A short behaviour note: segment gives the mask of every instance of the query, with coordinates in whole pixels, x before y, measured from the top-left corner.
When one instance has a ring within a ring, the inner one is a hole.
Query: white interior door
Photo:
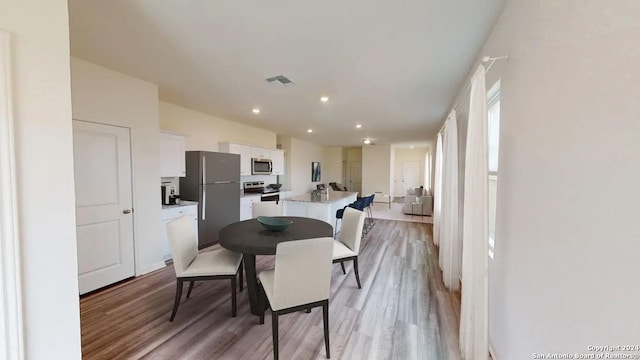
[[[79,285],[80,295],[124,279],[134,276],[134,250],[131,175],[130,130],[125,128],[73,120],[74,144],[74,163],[76,202],[76,221]]]
[[[362,161],[351,161],[349,165],[350,165],[349,172],[349,184],[346,185],[349,192],[358,192],[360,196],[364,196],[361,192],[362,180]]]
[[[414,189],[420,186],[420,162],[413,161],[411,162],[403,162],[402,165],[403,196],[406,195],[407,189]]]

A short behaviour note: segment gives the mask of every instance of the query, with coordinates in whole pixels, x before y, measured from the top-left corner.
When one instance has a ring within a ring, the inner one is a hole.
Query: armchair
[[[433,212],[433,197],[429,195],[416,196],[414,190],[407,190],[407,195],[404,196],[403,211],[404,214],[413,215],[424,215],[431,216]]]

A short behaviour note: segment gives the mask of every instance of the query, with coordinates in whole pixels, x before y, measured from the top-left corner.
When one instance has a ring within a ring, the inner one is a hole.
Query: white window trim
[[[501,81],[499,78],[494,84],[487,93],[487,111],[500,100],[501,92]],[[495,256],[495,238],[490,236],[488,240],[488,256],[492,261]],[[498,171],[489,171],[488,175],[491,180],[492,177],[497,180],[498,175]]]
[[[487,93],[487,109],[488,109],[500,99],[501,89],[501,80],[497,80]]]
[[[21,289],[20,254],[17,215],[17,208],[13,124],[11,86],[10,45],[10,34],[0,30],[0,196],[1,200],[0,205],[0,301],[0,358],[24,360],[23,317]]]

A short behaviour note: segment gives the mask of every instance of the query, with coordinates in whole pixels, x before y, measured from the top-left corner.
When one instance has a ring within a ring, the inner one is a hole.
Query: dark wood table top
[[[293,222],[286,230],[279,232],[272,232],[267,230],[255,219],[251,219],[238,222],[228,225],[221,229],[219,233],[219,242],[222,247],[232,251],[245,254],[260,255],[275,255],[277,243],[282,242],[322,237],[333,237],[333,226],[323,221],[304,217],[290,217],[284,216],[279,218],[292,220]]]

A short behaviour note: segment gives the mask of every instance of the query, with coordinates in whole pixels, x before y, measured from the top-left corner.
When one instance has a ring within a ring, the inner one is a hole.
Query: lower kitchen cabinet
[[[258,193],[258,195],[250,196],[245,196],[241,198],[240,207],[240,221],[247,220],[252,218],[252,204],[255,202],[259,202],[261,201],[261,197]]]
[[[172,258],[171,250],[166,230],[166,224],[185,215],[188,216],[194,228],[196,239],[196,244],[197,246],[198,226],[198,212],[197,203],[180,206],[174,206],[163,208],[161,213],[162,223],[162,227],[161,231],[162,241],[163,257],[165,261]]]

